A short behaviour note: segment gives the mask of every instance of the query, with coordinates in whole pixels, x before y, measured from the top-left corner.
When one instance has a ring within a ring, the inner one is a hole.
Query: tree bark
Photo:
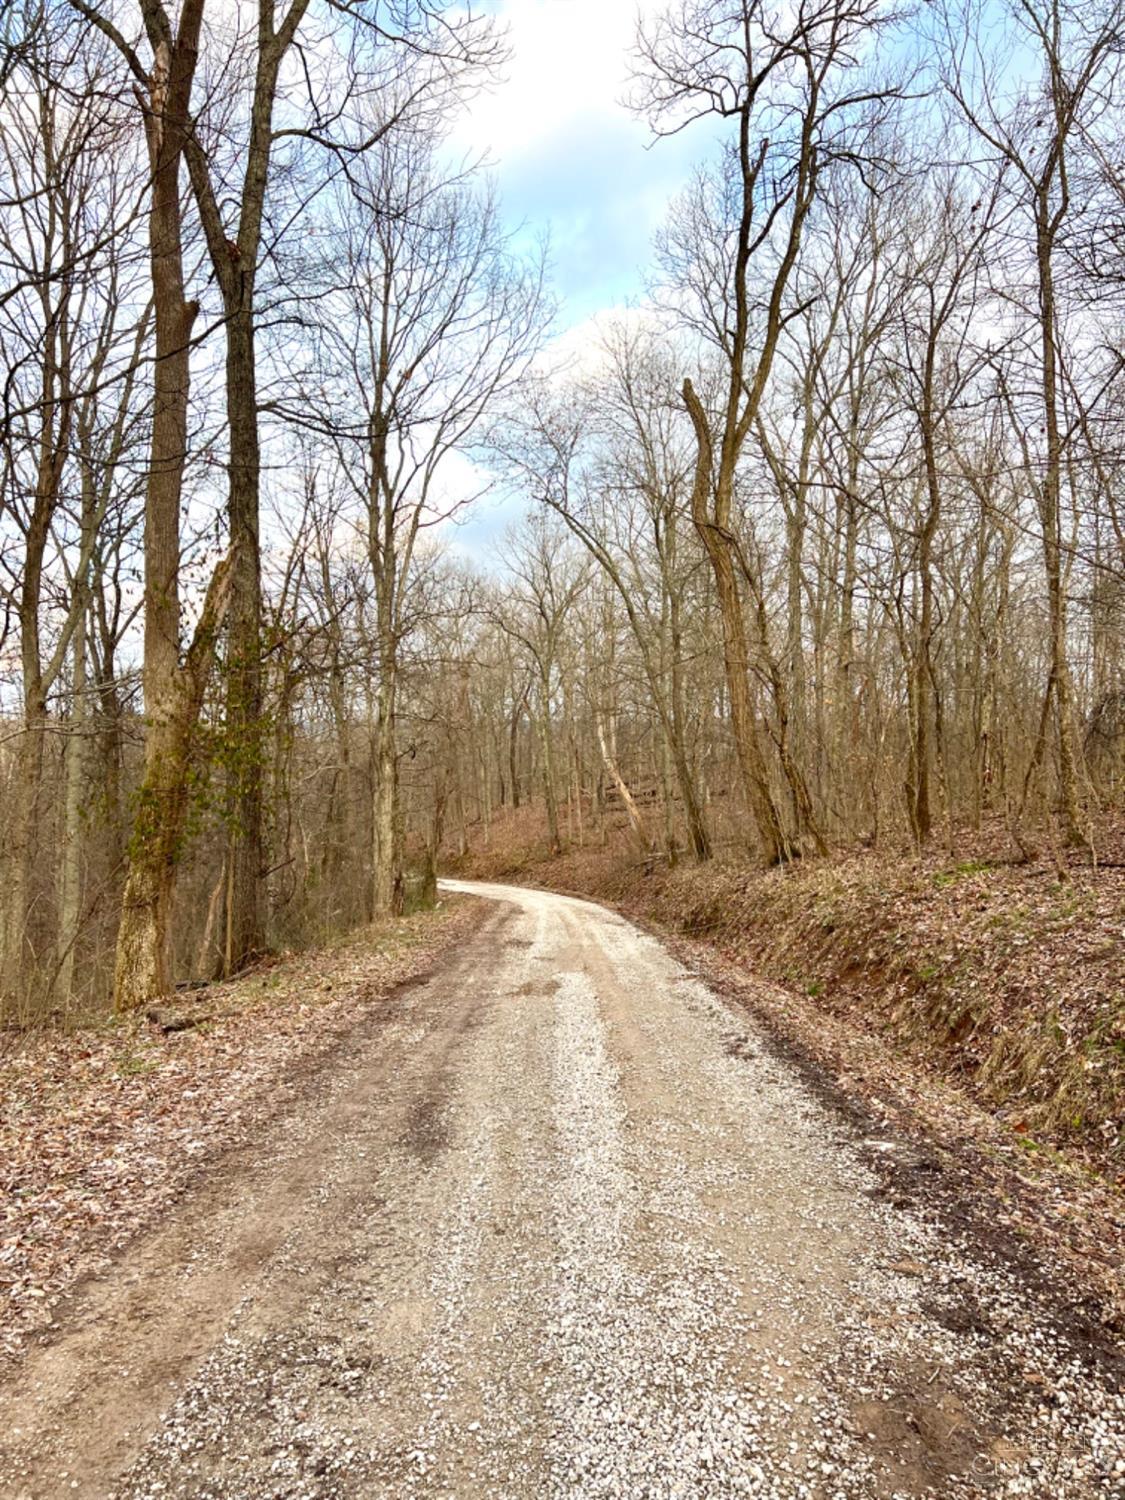
[[[181,227],[180,172],[187,136],[204,0],[185,0],[177,36],[157,36],[146,123],[152,171],[149,237],[155,328],[154,395],[150,461],[146,487],[143,687],[147,725],[143,772],[131,841],[114,964],[114,1003],[119,1012],[136,1009],[168,989],[167,946],[170,915],[188,808],[191,747],[218,625],[226,611],[230,559],[216,569],[184,667],[180,666],[179,517],[187,449],[191,335],[198,305],[186,299]]]
[[[692,494],[692,517],[712,567],[723,635],[724,664],[732,732],[745,795],[756,828],[762,857],[767,864],[776,864],[787,854],[789,846],[769,784],[768,771],[759,735],[750,686],[750,663],[745,620],[734,563],[732,541],[728,530],[729,502],[720,497],[713,516],[711,506],[713,449],[709,421],[689,379],[684,384],[684,398],[696,432],[697,455]]]
[[[559,822],[550,714],[550,690],[548,678],[544,675],[541,685],[542,700],[540,718],[540,734],[543,757],[543,778],[550,851],[552,855],[559,855],[562,850]]]
[[[625,809],[632,833],[641,850],[646,854],[652,851],[652,842],[631,791],[621,775],[607,742],[603,719],[601,713],[595,713],[596,732],[603,763]]]
[[[59,929],[56,986],[65,1006],[73,997],[77,949],[80,927],[83,871],[85,806],[88,783],[89,754],[87,739],[89,716],[87,708],[87,625],[85,608],[75,630],[72,646],[73,675],[72,686],[72,709],[64,755],[63,834],[62,861],[59,884]]]
[[[1067,654],[1067,603],[1062,560],[1061,517],[1062,441],[1060,427],[1056,341],[1057,321],[1053,260],[1053,222],[1064,210],[1052,210],[1048,187],[1045,181],[1036,204],[1041,351],[1041,387],[1046,435],[1046,462],[1043,478],[1038,490],[1044,561],[1048,593],[1050,672],[1048,695],[1053,691],[1059,762],[1059,790],[1060,810],[1066,836],[1072,842],[1082,842],[1077,793],[1077,755],[1070,670]]]
[[[235,558],[228,623],[226,707],[231,776],[228,799],[228,864],[225,971],[229,973],[244,968],[265,946],[262,894],[263,856],[261,622],[259,523],[260,464],[251,276],[238,268],[238,291],[227,298],[227,405],[230,445],[228,510],[232,551]]]

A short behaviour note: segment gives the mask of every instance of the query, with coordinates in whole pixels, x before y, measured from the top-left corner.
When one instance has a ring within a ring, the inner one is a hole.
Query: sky
[[[691,132],[654,142],[647,126],[624,106],[639,0],[497,0],[493,8],[507,31],[512,55],[501,82],[473,104],[453,133],[453,151],[487,158],[495,175],[507,224],[530,243],[546,232],[550,244],[551,288],[558,303],[556,337],[569,353],[579,354],[597,319],[643,297],[655,233],[704,146]],[[474,562],[487,559],[506,523],[520,508],[511,496],[480,500],[446,538],[455,550]],[[642,0],[640,9],[656,10],[656,0]],[[445,475],[457,485],[462,475]]]
[[[507,30],[512,54],[502,82],[475,102],[455,130],[454,145],[492,160],[508,220],[531,235],[547,229],[551,240],[554,290],[560,301],[560,325],[566,329],[641,292],[653,237],[673,193],[684,181],[697,145],[687,135],[653,143],[648,127],[621,102],[628,86],[631,49],[638,10],[637,0],[497,0],[494,10]],[[639,8],[656,9],[653,0]]]

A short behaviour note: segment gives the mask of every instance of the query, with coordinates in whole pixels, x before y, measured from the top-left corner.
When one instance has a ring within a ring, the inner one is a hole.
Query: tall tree
[[[332,399],[328,425],[344,477],[359,505],[373,589],[376,672],[374,859],[373,911],[382,916],[400,907],[402,894],[401,841],[396,734],[402,646],[414,623],[411,588],[421,535],[474,497],[442,483],[451,454],[467,449],[486,414],[512,389],[538,345],[545,314],[540,267],[523,263],[513,252],[499,223],[492,191],[472,177],[445,171],[432,135],[406,129],[390,133],[353,168],[339,204],[342,254],[327,272],[336,280],[324,303],[321,378]]]
[[[689,846],[695,860],[710,858],[710,837],[689,757],[686,728],[683,637],[684,579],[680,526],[691,470],[668,364],[657,353],[657,334],[630,333],[621,327],[607,335],[602,373],[559,394],[540,387],[528,393],[521,412],[502,423],[495,439],[512,474],[534,499],[558,513],[603,571],[618,594],[636,644],[648,689],[652,696],[683,808]]]
[[[0,156],[3,189],[0,236],[5,292],[0,302],[0,337],[5,367],[0,525],[19,540],[19,565],[3,585],[18,622],[21,714],[13,811],[5,841],[8,862],[0,986],[14,994],[49,978],[56,946],[49,919],[51,870],[37,848],[46,809],[43,798],[46,739],[73,648],[83,662],[90,574],[110,504],[129,484],[125,462],[135,433],[131,425],[135,370],[144,347],[147,319],[135,269],[133,198],[139,164],[130,146],[126,114],[112,94],[112,56],[68,14],[32,11],[25,15],[25,43],[7,84],[8,110]],[[98,455],[104,471],[92,475],[94,411],[111,409],[109,446]]]
[[[192,334],[199,307],[186,290],[181,169],[192,133],[192,95],[198,64],[204,0],[185,0],[175,29],[159,5],[146,5],[142,13],[152,62],[146,70],[136,50],[111,20],[73,1],[78,9],[115,43],[133,75],[143,116],[150,168],[148,235],[155,343],[152,429],[145,504],[144,587],[144,695],[147,724],[142,782],[139,790],[115,958],[114,996],[117,1009],[130,1010],[167,990],[169,925],[188,806],[192,746],[217,633],[229,602],[232,557],[228,555],[214,569],[192,637],[181,662],[180,522],[184,475],[188,456]]]
[[[1019,396],[1012,403],[1012,417],[1019,426],[1038,514],[1050,623],[1049,668],[1028,782],[1046,753],[1049,727],[1053,724],[1057,752],[1060,813],[1067,837],[1077,843],[1085,838],[1079,804],[1079,757],[1068,637],[1067,552],[1063,518],[1070,445],[1065,408],[1069,357],[1068,312],[1060,271],[1079,209],[1071,190],[1077,162],[1115,95],[1125,52],[1125,6],[1118,0],[1073,4],[1068,0],[1012,0],[1002,8],[1012,32],[1031,61],[1032,75],[1012,89],[1009,79],[1011,42],[999,46],[994,12],[973,0],[944,8],[941,62],[946,89],[972,130],[1004,172],[1011,208],[1022,219],[1026,237],[1011,235],[1005,269],[1010,288],[1026,287],[1025,320],[1028,359],[1038,393],[1033,414]]]
[[[674,131],[707,116],[732,122],[734,139],[724,143],[719,167],[705,171],[676,211],[662,245],[664,265],[685,320],[710,348],[720,371],[717,407],[710,411],[690,378],[684,381],[683,396],[697,436],[691,513],[713,569],[721,619],[731,721],[745,793],[754,817],[762,855],[770,864],[797,851],[807,836],[822,850],[825,844],[799,769],[791,760],[784,766],[798,819],[792,834],[773,791],[765,739],[758,722],[752,684],[753,656],[740,579],[760,593],[751,558],[738,541],[735,502],[739,460],[761,407],[782,329],[795,312],[786,299],[821,176],[834,161],[862,161],[878,115],[896,91],[876,88],[857,66],[886,22],[887,10],[878,0],[805,0],[780,24],[764,0],[698,4],[692,0],[641,31],[640,104],[657,130]]]

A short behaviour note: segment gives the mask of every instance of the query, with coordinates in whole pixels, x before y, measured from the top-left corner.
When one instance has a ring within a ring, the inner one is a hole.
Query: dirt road
[[[923,1201],[888,1197],[879,1159],[917,1149],[896,1139],[868,1139],[832,1111],[753,1027],[647,936],[598,906],[539,892],[473,885],[482,902],[479,929],[450,964],[357,1023],[354,1050],[254,1152],[218,1173],[106,1278],[83,1289],[54,1342],[33,1350],[0,1398],[0,1496],[147,1497],[428,1497],[595,1500],[1016,1495],[1082,1500],[1125,1491],[1125,1410],[1109,1364],[1087,1356],[1063,1315],[1026,1290],[1019,1274],[930,1221]]]

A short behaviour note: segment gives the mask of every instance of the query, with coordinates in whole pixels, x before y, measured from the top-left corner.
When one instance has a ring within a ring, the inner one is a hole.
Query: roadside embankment
[[[910,1112],[926,1129],[971,1143],[981,1171],[996,1169],[1002,1212],[1017,1225],[1033,1217],[1122,1298],[1119,1256],[1125,1239],[1125,874],[1120,867],[1058,869],[1016,864],[976,851],[956,857],[865,851],[773,870],[716,861],[704,867],[642,860],[622,843],[546,859],[539,848],[496,837],[491,850],[476,851],[456,866],[461,875],[538,884],[604,901],[684,942],[711,977],[737,991],[744,976],[762,980],[741,997],[780,1035],[826,1068],[834,1080],[890,1113]]]

